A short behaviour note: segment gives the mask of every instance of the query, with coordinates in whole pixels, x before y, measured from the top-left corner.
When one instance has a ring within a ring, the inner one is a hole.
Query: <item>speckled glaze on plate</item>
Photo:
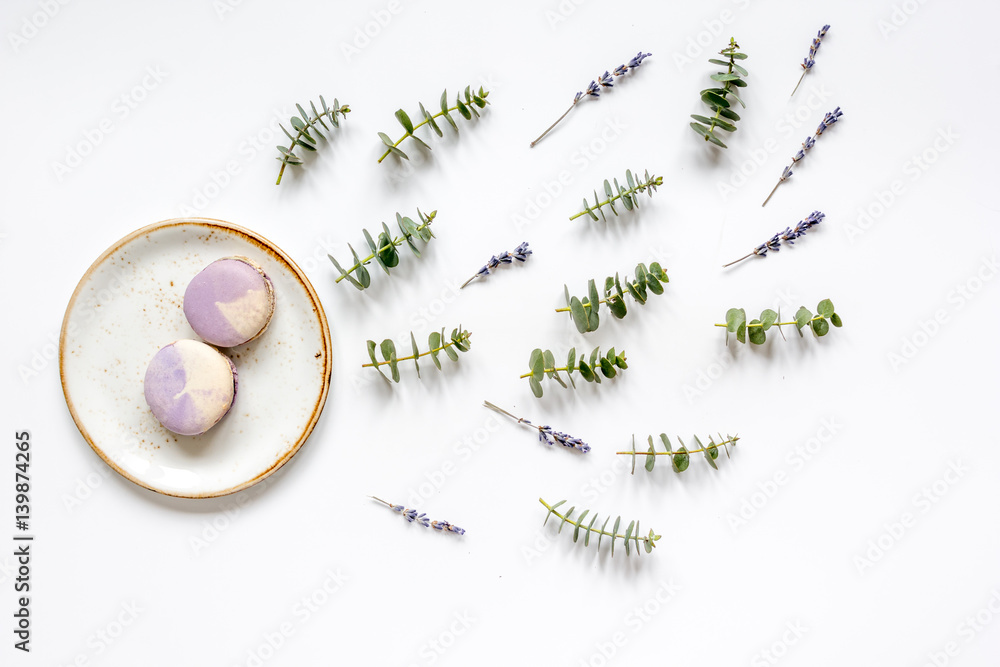
[[[134,231],[104,252],[84,274],[67,307],[60,338],[60,374],[64,394],[71,414],[86,442],[115,470],[134,483],[163,494],[191,498],[209,498],[236,492],[264,479],[288,461],[309,437],[324,407],[330,385],[332,354],[329,330],[322,306],[307,277],[284,252],[256,233],[220,220],[194,218],[168,220]],[[150,359],[164,345],[180,338],[198,339],[183,314],[183,296],[189,281],[213,260],[232,255],[246,256],[260,265],[275,284],[276,302],[274,315],[264,335],[241,346],[222,350],[239,368],[239,392],[232,410],[219,424],[201,436],[179,436],[168,431],[155,419],[144,399],[143,378]]]

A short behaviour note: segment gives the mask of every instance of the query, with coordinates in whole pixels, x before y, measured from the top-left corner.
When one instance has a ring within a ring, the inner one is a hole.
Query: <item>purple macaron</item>
[[[234,347],[254,339],[263,333],[271,319],[275,304],[275,296],[272,282],[257,264],[245,257],[228,257],[213,262],[194,277],[185,291],[183,307],[184,313],[195,332],[207,342],[220,347]]]
[[[220,421],[232,407],[237,391],[237,371],[231,361],[214,348],[200,341],[179,340],[160,349],[152,359],[147,369],[144,380],[144,392],[146,400],[156,418],[168,430],[181,435],[197,435],[206,432]]]

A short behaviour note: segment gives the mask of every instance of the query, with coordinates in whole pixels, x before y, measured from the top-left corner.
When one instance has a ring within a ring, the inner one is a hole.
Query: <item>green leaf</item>
[[[589,317],[579,298],[573,296],[570,301],[570,311],[575,325],[580,333],[585,333],[589,331]]]
[[[621,519],[619,515],[615,521],[612,531],[612,540],[611,553],[613,558],[615,542],[618,536],[618,530]]]
[[[529,385],[533,394],[537,398],[541,398],[543,394],[543,390],[541,385],[539,381],[532,375],[529,379]]]
[[[419,106],[421,112],[428,124],[439,137],[443,137],[443,133],[440,128],[435,121],[433,117],[424,107],[422,103],[420,103]]]
[[[413,332],[411,330],[411,342],[413,358],[412,360],[415,366],[418,379],[420,376],[418,358],[420,354]]]
[[[703,453],[709,463],[714,469],[718,469],[718,467],[714,460],[718,458],[718,448],[713,444],[706,448],[701,442],[699,438],[695,434],[694,438],[698,448],[703,450]]]
[[[581,359],[579,362],[579,370],[582,376],[586,381],[591,382],[595,381],[596,377],[590,365],[585,360]]]
[[[707,134],[706,139],[710,142],[719,146],[723,148],[727,148],[727,145],[719,139],[713,134]]]
[[[740,60],[746,59],[748,56],[745,54],[737,52],[733,52],[735,53],[730,54],[730,57]]]
[[[431,359],[439,371],[442,368],[441,363],[438,357],[442,340],[441,339],[441,333],[434,331],[429,334],[428,343]]]
[[[766,334],[761,326],[752,326],[760,324],[759,320],[754,319],[750,322],[750,326],[747,327],[747,335],[751,343],[754,344],[759,345],[764,343],[766,338]]]
[[[458,354],[454,348],[454,344],[445,344],[444,351],[447,355],[452,361],[458,361]]]
[[[467,120],[471,120],[472,115],[469,109],[466,105],[460,98],[456,98],[456,105],[460,114]]]
[[[702,93],[701,98],[704,102],[710,106],[715,107],[729,108],[732,105],[722,96],[709,90]]]
[[[630,555],[630,541],[632,534],[633,530],[635,527],[635,521],[629,522],[629,524],[625,532],[624,538],[624,542],[626,551],[626,555]]]
[[[795,316],[795,321],[797,329],[800,330],[809,323],[813,316],[809,310],[803,306],[798,309]]]
[[[644,467],[647,472],[651,472],[654,467],[656,458],[654,445],[652,436],[650,435],[648,439],[649,448]],[[633,441],[633,453],[634,451],[634,439]]]
[[[703,136],[708,136],[708,128],[696,122],[693,122],[689,124],[696,132]]]
[[[814,332],[817,336],[823,336],[827,334],[829,330],[829,322],[825,319],[817,319],[812,321],[812,328]]]
[[[369,356],[374,368],[384,377],[385,377],[381,370],[379,366],[379,362],[375,354],[376,344],[374,340],[367,340],[367,348]]]
[[[529,359],[529,367],[533,377],[537,380],[541,380],[544,373],[544,359],[542,349],[535,348],[531,353]]]
[[[609,379],[614,378],[617,374],[615,367],[612,362],[605,357],[600,358],[600,367],[603,374]]]
[[[395,112],[395,116],[402,126],[408,135],[412,134],[414,129],[411,120],[403,109],[399,109]]]
[[[740,115],[731,109],[723,109],[719,112],[720,116],[724,117],[730,120],[734,120],[736,121],[740,120]]]
[[[568,374],[571,375],[573,371],[576,367],[576,349],[571,347],[568,352],[567,361],[566,365]]]
[[[826,318],[831,318],[835,311],[832,303],[829,299],[825,299],[820,301],[817,307],[818,314]]]
[[[390,148],[390,149],[394,147],[394,143],[390,137],[386,134],[382,132],[378,132],[378,135],[382,141],[384,145]]]
[[[739,74],[720,73],[718,74],[714,74],[710,76],[711,79],[716,81],[723,82],[739,80],[741,78]]]
[[[830,316],[830,321],[834,326],[838,328],[842,326],[842,322],[840,316],[835,313]]]
[[[737,329],[736,334],[737,339],[741,344],[746,342],[746,322],[741,323]]]
[[[762,324],[762,330],[766,331],[768,329],[776,322],[778,316],[776,312],[770,309],[765,309],[761,314],[760,320]]]
[[[741,324],[743,324],[746,320],[745,310],[741,308],[730,308],[726,314],[726,318],[727,330],[731,333],[735,333]]]
[[[543,361],[544,365],[543,369],[551,378],[554,374],[555,364],[554,356],[551,350],[545,350],[543,354]]]
[[[689,467],[690,461],[690,457],[685,447],[682,443],[680,448],[671,457],[674,471],[678,473],[684,472]]]

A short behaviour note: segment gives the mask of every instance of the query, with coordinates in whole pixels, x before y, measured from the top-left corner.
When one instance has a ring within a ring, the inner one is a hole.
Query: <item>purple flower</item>
[[[769,251],[779,252],[782,242],[786,242],[790,245],[794,245],[795,240],[805,235],[807,231],[819,224],[826,217],[821,211],[814,211],[794,226],[776,234],[764,243],[758,246],[750,253],[739,259],[723,266],[725,267],[735,264],[755,255],[765,257]]]
[[[575,449],[585,454],[591,450],[590,446],[581,440],[564,433],[555,431],[547,426],[536,427],[539,431],[539,441],[550,446],[557,443],[563,446]],[[525,420],[525,423],[530,423]]]
[[[536,139],[530,144],[533,146],[543,139],[554,127],[560,123],[573,108],[584,96],[599,97],[602,88],[612,88],[614,84],[614,77],[623,76],[631,70],[640,66],[644,59],[653,54],[640,52],[625,64],[619,65],[611,72],[605,71],[596,81],[591,81],[584,92],[577,92],[569,109]]]
[[[824,37],[831,26],[826,25],[817,32],[817,37],[812,40],[809,49],[809,54],[803,61],[801,66],[803,70],[798,83],[793,91],[792,96],[796,92],[806,73],[812,69],[815,64],[815,58],[823,37]]]
[[[807,137],[802,144],[802,148],[792,157],[792,165],[804,159],[806,154],[816,143],[817,138],[829,127],[837,122],[843,114],[838,106],[834,111],[826,113],[823,119],[818,127],[814,136]],[[779,185],[791,176],[792,172],[789,165],[784,170],[776,185],[762,205],[763,207],[770,200]]]
[[[528,247],[528,242],[522,242],[512,253],[507,251],[502,252],[499,256],[494,255],[490,259],[478,272],[464,283],[460,289],[465,287],[476,278],[485,277],[502,264],[510,264],[515,260],[524,263],[532,252]]]
[[[431,521],[425,513],[419,513],[414,509],[409,509],[401,505],[392,504],[373,496],[373,499],[387,506],[393,511],[402,515],[410,523],[416,522],[424,528],[433,527],[435,530],[453,532],[463,536],[466,531],[445,521]]]

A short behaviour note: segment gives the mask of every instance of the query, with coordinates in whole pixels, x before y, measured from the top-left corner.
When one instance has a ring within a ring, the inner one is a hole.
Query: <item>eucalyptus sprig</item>
[[[528,378],[530,387],[535,397],[541,397],[543,393],[541,380],[547,377],[552,379],[565,388],[567,387],[559,372],[565,372],[571,384],[575,387],[573,372],[577,370],[586,382],[601,382],[601,375],[609,379],[615,378],[619,371],[628,368],[624,351],[618,353],[613,347],[602,357],[599,346],[590,353],[589,362],[582,353],[578,358],[575,347],[569,350],[565,367],[557,367],[553,353],[549,350],[534,349],[529,358],[530,371],[519,378]]]
[[[627,170],[625,176],[628,188],[622,189],[615,178],[614,183],[615,192],[612,189],[611,184],[606,178],[604,184],[605,200],[599,200],[596,189],[594,193],[594,204],[592,208],[584,196],[583,203],[584,210],[573,215],[568,219],[573,220],[587,214],[595,221],[599,220],[595,212],[601,213],[601,220],[607,220],[602,208],[607,205],[615,216],[619,214],[614,205],[615,200],[620,200],[626,210],[630,211],[638,207],[638,195],[645,191],[650,198],[658,186],[662,185],[663,181],[662,177],[650,176],[649,171],[645,171],[644,180],[637,183],[634,179],[631,171]]]
[[[335,284],[346,279],[360,291],[370,287],[370,275],[365,266],[375,260],[387,275],[399,262],[399,254],[396,248],[405,242],[416,257],[420,257],[421,253],[413,241],[414,236],[427,244],[434,235],[429,228],[437,214],[437,210],[425,215],[417,208],[419,224],[410,218],[402,216],[397,212],[396,217],[397,225],[402,235],[394,238],[388,226],[383,222],[376,242],[367,229],[363,229],[364,237],[372,253],[362,259],[349,243],[354,263],[349,269],[345,270],[331,254],[327,256],[340,274],[336,279]],[[351,273],[356,274],[356,279]]]
[[[631,554],[633,547],[636,554],[640,553],[640,544],[646,553],[650,553],[661,536],[650,530],[647,536],[641,536],[639,521],[631,521],[623,534],[618,533],[621,522],[621,516],[616,517],[610,533],[606,529],[610,520],[609,515],[599,529],[595,527],[598,517],[597,513],[592,514],[589,523],[583,524],[591,510],[585,510],[573,518],[576,507],[571,507],[563,513],[557,509],[567,502],[563,500],[551,505],[543,499],[539,498],[540,503],[548,510],[543,526],[552,515],[561,520],[557,533],[567,524],[573,527],[573,541],[577,543],[583,531],[584,546],[589,546],[592,534],[597,536],[597,548],[599,552],[604,536],[609,537],[611,542],[611,554],[613,558],[616,540],[623,539],[627,557]]]
[[[279,125],[291,142],[288,147],[276,146],[281,156],[277,158],[282,164],[275,184],[280,184],[286,165],[303,165],[302,159],[293,153],[293,149],[297,146],[309,151],[317,151],[317,142],[309,130],[313,130],[319,138],[327,141],[326,136],[320,131],[318,126],[329,132],[330,128],[324,123],[324,118],[329,121],[334,128],[339,128],[338,114],[344,118],[352,110],[346,105],[340,107],[338,99],[334,99],[333,108],[329,108],[321,94],[320,99],[322,111],[318,111],[314,103],[310,101],[311,115],[300,105],[295,104],[300,116],[291,116],[290,123],[297,133],[294,137],[283,125]]]
[[[826,298],[817,305],[817,314],[813,315],[811,311],[803,306],[799,308],[793,321],[780,322],[780,313],[770,309],[763,310],[759,319],[755,319],[747,323],[745,309],[730,308],[726,315],[726,323],[716,323],[716,327],[725,327],[727,345],[729,333],[735,333],[738,341],[744,344],[749,337],[750,342],[757,345],[763,344],[766,339],[766,331],[773,326],[777,326],[783,338],[785,338],[780,326],[794,325],[801,337],[803,327],[810,327],[816,336],[825,336],[829,331],[830,324],[838,328],[842,326],[842,320],[835,311],[832,302]]]
[[[461,94],[457,95],[455,105],[448,107],[447,89],[442,94],[440,100],[441,111],[433,115],[428,112],[420,102],[419,106],[423,120],[414,124],[403,109],[396,110],[395,116],[405,131],[403,136],[395,142],[385,133],[379,132],[379,136],[386,148],[385,152],[378,158],[380,164],[389,154],[393,154],[403,159],[409,159],[406,153],[397,147],[408,137],[409,137],[430,151],[430,146],[414,134],[415,130],[426,124],[430,126],[439,137],[444,136],[435,119],[442,117],[458,132],[458,125],[449,113],[456,111],[467,120],[471,120],[473,116],[480,117],[477,107],[481,109],[490,103],[486,99],[489,93],[480,87],[478,91],[473,91],[470,85],[464,89],[465,100],[463,102]]]
[[[588,281],[588,295],[581,298],[570,296],[568,287],[564,286],[567,307],[557,308],[555,312],[569,312],[579,332],[584,333],[594,331],[598,328],[600,320],[599,316],[600,304],[606,304],[616,319],[623,319],[628,312],[619,276],[616,272],[615,277],[606,277],[604,285],[603,294],[604,298],[600,298],[594,279]],[[638,304],[644,304],[648,297],[648,292],[658,295],[663,293],[662,283],[669,281],[666,271],[656,262],[652,262],[648,268],[640,262],[635,269],[635,280],[624,283],[627,291]]]
[[[727,68],[726,72],[721,72],[711,75],[711,79],[723,85],[719,87],[701,90],[701,99],[715,114],[710,118],[694,114],[690,115],[696,122],[689,123],[692,129],[709,141],[723,148],[728,148],[715,133],[716,128],[735,133],[736,129],[734,122],[740,120],[740,116],[732,110],[731,98],[745,108],[745,104],[733,89],[747,86],[743,78],[748,76],[748,71],[736,63],[736,60],[745,60],[747,55],[738,51],[739,46],[732,37],[728,46],[719,52],[729,60],[710,59],[709,62]]]
[[[458,352],[467,352],[471,345],[470,341],[471,333],[462,329],[461,325],[451,331],[450,339],[446,338],[444,328],[439,332],[432,332],[428,338],[428,351],[420,352],[414,335],[411,331],[411,341],[412,355],[398,358],[394,342],[390,339],[385,339],[378,347],[383,359],[379,361],[375,355],[376,343],[372,340],[367,340],[367,348],[371,363],[362,364],[362,368],[373,367],[385,378],[384,374],[381,370],[380,366],[389,365],[392,381],[398,383],[400,379],[398,368],[398,362],[412,360],[419,378],[420,376],[419,358],[429,355],[437,369],[442,369],[439,353],[443,351],[453,361],[458,361]]]
[[[658,436],[665,451],[655,451],[653,435],[648,436],[648,449],[645,453],[637,451],[634,434],[632,438],[632,451],[619,451],[617,455],[628,455],[632,457],[632,466],[631,471],[634,475],[637,455],[645,455],[646,459],[644,466],[647,472],[653,470],[657,456],[665,455],[670,457],[674,472],[679,473],[684,472],[690,465],[690,454],[703,453],[708,462],[714,469],[718,469],[716,462],[719,456],[719,446],[724,448],[729,459],[729,445],[735,446],[740,437],[718,434],[719,442],[715,442],[712,436],[709,436],[709,446],[704,446],[696,434],[693,438],[699,447],[688,450],[678,435],[678,439],[681,445],[678,450],[673,450],[669,439],[663,432]]]

